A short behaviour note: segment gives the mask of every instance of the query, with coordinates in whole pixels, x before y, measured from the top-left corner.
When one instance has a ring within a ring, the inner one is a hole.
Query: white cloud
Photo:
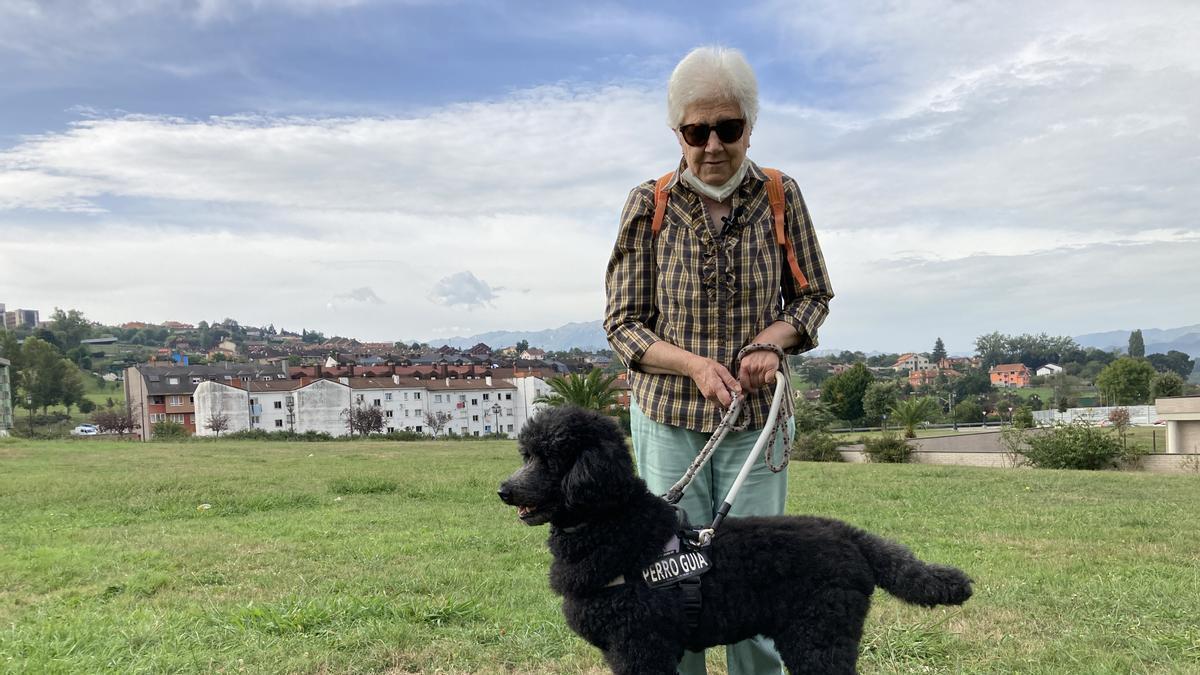
[[[463,324],[463,308],[471,308],[471,330],[542,328],[601,316],[603,272],[620,207],[629,188],[672,167],[679,151],[664,124],[658,84],[550,85],[401,116],[291,117],[248,114],[199,119],[141,115],[88,116],[71,127],[25,138],[0,153],[0,287],[48,306],[146,306],[149,318],[177,318],[180,305],[210,317],[230,315],[370,338],[428,337]],[[939,331],[952,346],[987,330],[1084,330],[1125,323],[1128,316],[1160,327],[1195,321],[1200,301],[1195,292],[1162,299],[1199,278],[1183,261],[1196,259],[1200,186],[1200,68],[1189,37],[1200,27],[1200,11],[1192,4],[1159,3],[1156,10],[1086,3],[984,7],[925,3],[866,11],[831,2],[820,11],[798,12],[770,6],[759,17],[776,25],[788,58],[837,82],[846,94],[825,104],[801,91],[767,88],[750,156],[795,175],[806,193],[838,294],[822,342],[833,346],[925,349]],[[165,280],[153,288],[114,279],[115,293],[99,293],[73,261],[95,256],[105,260],[137,260],[143,274]],[[388,301],[386,318],[372,300],[329,298],[332,289],[375,289]],[[338,307],[338,323],[317,326],[312,318],[329,302]],[[608,23],[577,14],[579,31],[607,32]]]
[[[434,283],[429,297],[432,302],[450,307],[463,307],[467,309],[480,308],[490,306],[497,297],[496,291],[503,290],[502,288],[494,288],[478,278],[471,271],[467,270],[447,276]]]

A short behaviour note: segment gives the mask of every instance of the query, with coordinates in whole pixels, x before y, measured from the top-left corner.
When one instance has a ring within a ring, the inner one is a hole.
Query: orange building
[[[1029,386],[1032,374],[1028,367],[1020,363],[1014,364],[999,364],[989,370],[992,386],[1021,388]]]

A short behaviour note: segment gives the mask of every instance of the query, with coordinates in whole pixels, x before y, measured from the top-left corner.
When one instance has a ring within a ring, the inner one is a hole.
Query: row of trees
[[[31,414],[38,409],[45,415],[51,406],[63,405],[69,415],[72,408],[77,407],[81,412],[88,413],[95,409],[95,404],[85,397],[84,373],[54,345],[37,337],[27,337],[22,345],[11,331],[0,335],[0,355],[11,362],[10,377],[16,407],[27,409]]]

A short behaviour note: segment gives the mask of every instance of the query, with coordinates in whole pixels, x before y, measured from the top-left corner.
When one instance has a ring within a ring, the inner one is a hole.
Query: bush
[[[1118,459],[1122,457],[1123,452],[1120,440],[1080,419],[1073,423],[1057,425],[1045,433],[1033,435],[1027,440],[1028,446],[1024,453],[1030,464],[1040,468],[1094,470],[1115,466]]]
[[[153,440],[173,441],[186,439],[190,436],[187,430],[182,423],[165,420],[152,425],[153,434],[152,436]]]
[[[1012,425],[1018,428],[1026,429],[1034,427],[1035,423],[1032,408],[1025,406],[1021,406],[1014,411],[1012,417]]]
[[[792,446],[792,457],[799,461],[832,462],[842,462],[843,458],[839,451],[840,444],[833,435],[822,431],[811,431],[807,432],[798,432]]]
[[[429,436],[423,433],[412,431],[398,430],[400,431],[391,431],[372,438],[380,438],[391,441],[409,441],[428,440]]]
[[[904,438],[893,432],[886,432],[877,437],[863,437],[864,451],[872,463],[907,463],[911,457],[913,449]]]

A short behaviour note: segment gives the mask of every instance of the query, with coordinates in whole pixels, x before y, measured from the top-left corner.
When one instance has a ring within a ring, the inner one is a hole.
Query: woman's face
[[[693,147],[685,142],[678,130],[676,132],[687,166],[694,174],[706,183],[712,185],[722,185],[740,168],[749,147],[750,129],[746,128],[741,137],[732,143],[722,143],[715,132],[710,132],[707,143],[702,147]],[[724,120],[744,118],[737,103],[713,101],[695,103],[686,109],[681,126],[691,124],[706,124],[713,125]]]

